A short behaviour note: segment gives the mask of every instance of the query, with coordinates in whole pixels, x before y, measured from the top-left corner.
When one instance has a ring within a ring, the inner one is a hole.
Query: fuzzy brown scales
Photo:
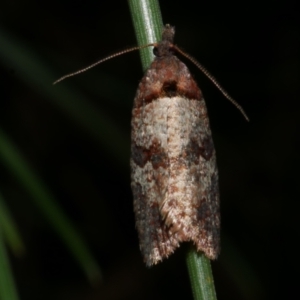
[[[155,49],[156,58],[146,72],[139,86],[135,100],[132,115],[132,155],[131,159],[132,179],[132,187],[134,199],[134,209],[136,217],[136,226],[139,234],[140,246],[145,261],[148,266],[157,263],[170,255],[183,241],[193,241],[198,251],[203,251],[208,258],[215,259],[219,253],[219,231],[220,227],[219,204],[218,177],[216,162],[216,156],[210,130],[206,106],[201,92],[186,66],[174,55],[172,46],[174,34],[174,28],[167,25],[164,30],[162,40]]]

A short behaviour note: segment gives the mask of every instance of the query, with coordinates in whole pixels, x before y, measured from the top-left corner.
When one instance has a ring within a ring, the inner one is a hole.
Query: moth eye
[[[156,57],[158,55],[158,51],[157,47],[154,47],[153,49],[153,53]]]

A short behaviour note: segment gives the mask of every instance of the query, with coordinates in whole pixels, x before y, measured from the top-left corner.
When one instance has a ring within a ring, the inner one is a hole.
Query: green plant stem
[[[1,227],[0,228],[0,299],[7,300],[17,300],[19,299],[16,288],[13,278],[9,262],[8,256],[6,251],[2,234]]]
[[[14,254],[18,256],[22,255],[24,253],[25,249],[25,248],[20,235],[18,231],[14,221],[8,209],[5,204],[4,199],[0,191],[0,230],[2,230],[2,234],[4,239],[6,240]]]
[[[128,0],[129,6],[133,23],[138,44],[140,46],[156,42],[160,40],[163,24],[158,0]],[[152,46],[144,49],[140,50],[142,65],[144,71],[147,69],[154,58]]]
[[[210,261],[203,253],[197,253],[192,245],[187,253],[186,259],[193,295],[195,300],[213,300],[217,299],[214,284]]]
[[[35,174],[19,153],[17,149],[10,141],[0,127],[0,159],[3,163],[15,177],[21,183],[31,196],[35,203],[51,224],[85,272],[91,283],[97,282],[101,277],[101,273],[96,261],[90,252],[84,240],[76,230],[71,222],[64,214],[57,203],[55,198],[40,179]]]
[[[73,81],[53,86],[52,84],[59,76],[52,71],[52,67],[44,62],[35,49],[26,44],[21,38],[17,38],[6,32],[0,26],[0,60],[8,69],[17,70],[16,75],[28,86],[58,107],[66,116],[84,129],[106,152],[111,154],[115,161],[123,167],[128,165],[129,150],[125,147],[119,145],[127,145],[128,141],[125,134],[122,129],[117,126],[115,121],[100,110],[94,107],[92,103],[88,102],[86,96],[79,87],[74,85]]]
[[[158,0],[128,0],[129,5],[136,36],[139,46],[155,42],[160,41],[163,24]],[[216,295],[213,280],[210,262],[205,256],[196,252],[194,248],[187,253],[187,266],[190,277],[192,292],[193,290],[194,299],[199,300],[199,299],[212,300],[216,299]],[[152,50],[152,47],[140,50],[143,71],[148,68],[154,57]]]

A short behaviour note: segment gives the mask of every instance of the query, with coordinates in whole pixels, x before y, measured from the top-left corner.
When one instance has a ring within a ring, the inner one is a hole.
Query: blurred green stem
[[[31,196],[37,206],[55,229],[83,269],[91,282],[98,281],[101,276],[100,271],[96,262],[89,251],[84,241],[68,218],[64,214],[56,202],[54,197],[44,184],[34,173],[26,162],[19,153],[17,149],[10,141],[0,127],[0,158],[2,162],[8,169],[24,187]]]
[[[17,300],[19,299],[16,288],[13,278],[11,268],[9,264],[9,260],[5,247],[2,233],[2,229],[0,225],[0,299],[3,300]]]
[[[18,256],[24,253],[25,249],[24,245],[18,231],[14,221],[7,207],[6,207],[4,199],[1,193],[0,194],[0,230],[2,230],[2,233],[3,237],[7,242],[14,253],[14,254]]]

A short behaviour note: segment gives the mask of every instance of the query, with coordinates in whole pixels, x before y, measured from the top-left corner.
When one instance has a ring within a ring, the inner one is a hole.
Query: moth
[[[131,48],[103,59],[88,67],[60,78],[55,83],[83,72],[107,60],[125,53],[153,45],[155,58],[142,79],[137,90],[133,105],[131,127],[131,184],[134,201],[134,210],[142,255],[147,266],[154,265],[166,258],[176,250],[182,242],[192,242],[198,251],[202,251],[209,259],[216,259],[220,251],[220,206],[216,154],[212,138],[206,106],[202,93],[185,64],[175,55],[179,53],[194,63],[241,112],[248,121],[247,116],[243,110],[216,81],[203,66],[173,43],[175,32],[175,28],[167,24],[163,29],[161,41],[157,43]]]

